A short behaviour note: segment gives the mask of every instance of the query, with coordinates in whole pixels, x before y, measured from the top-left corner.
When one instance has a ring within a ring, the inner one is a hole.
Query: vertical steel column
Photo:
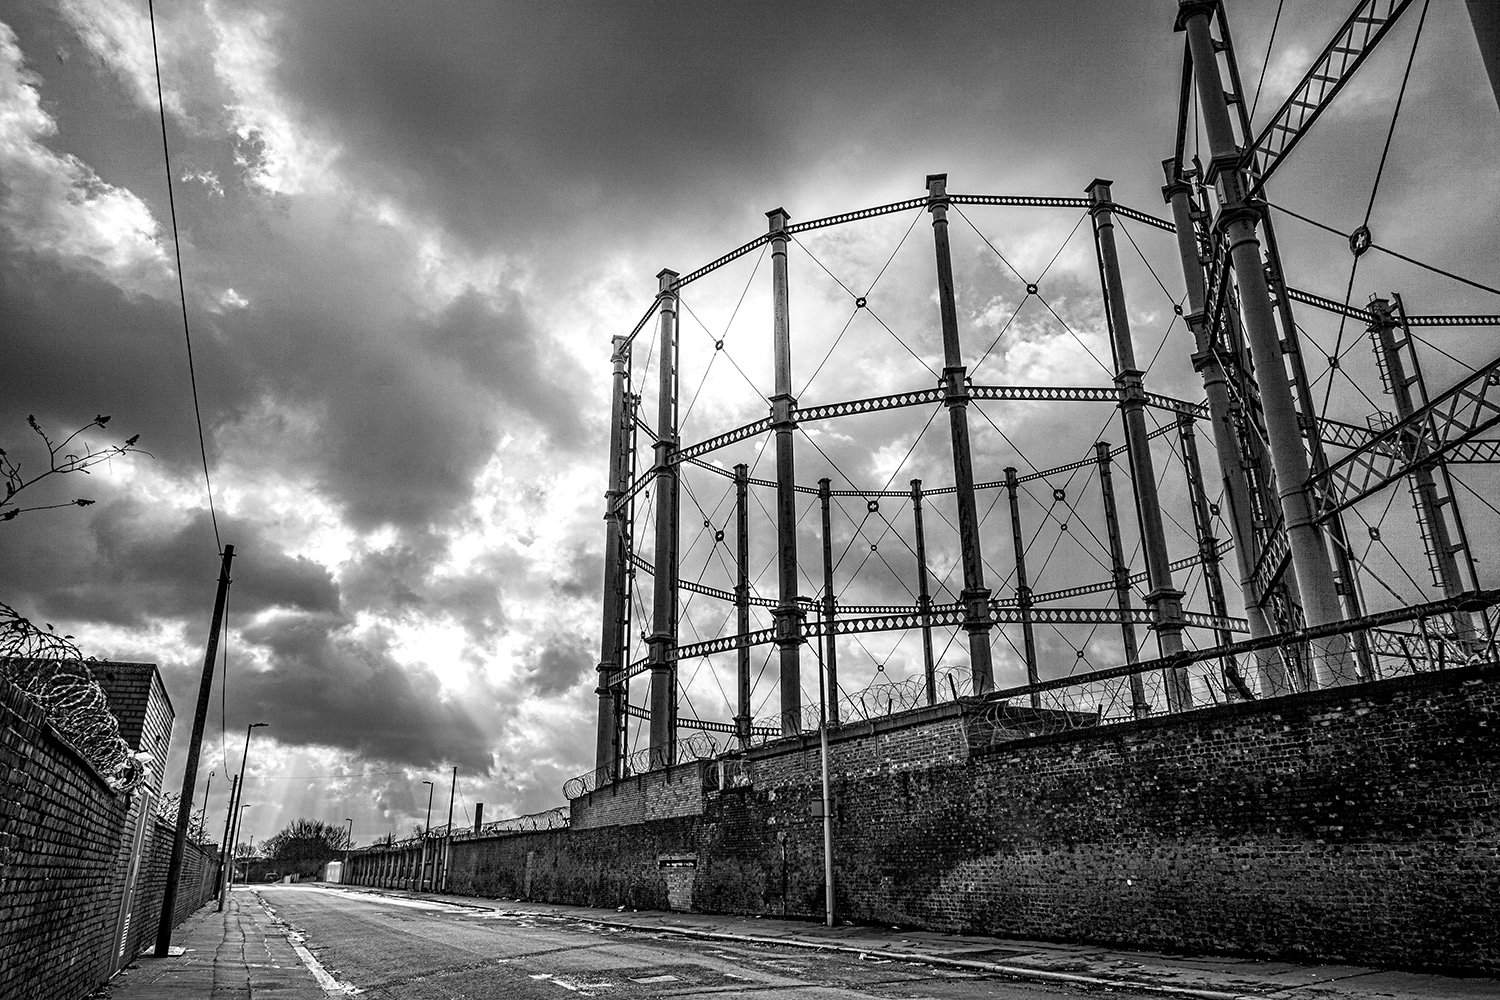
[[[1193,423],[1194,419],[1189,413],[1178,412],[1177,417],[1178,437],[1188,488],[1204,581],[1212,613],[1221,619],[1228,618],[1227,604],[1221,574],[1218,541],[1213,531],[1212,511],[1206,493]],[[1253,696],[1240,675],[1237,660],[1232,656],[1222,657],[1223,689],[1226,701],[1249,700]],[[1234,640],[1229,631],[1221,628],[1215,630],[1217,645],[1225,646]]]
[[[1264,269],[1257,227],[1262,211],[1249,197],[1250,184],[1232,128],[1210,24],[1215,8],[1214,0],[1181,0],[1176,26],[1187,32],[1204,126],[1212,156],[1205,181],[1215,185],[1221,209],[1214,225],[1226,235],[1238,288],[1246,338],[1255,365],[1278,494],[1305,620],[1310,627],[1341,620],[1340,601],[1325,539],[1315,519],[1314,503],[1308,489],[1309,465],[1288,380]],[[1347,637],[1322,639],[1312,655],[1313,681],[1318,687],[1338,683],[1353,677],[1353,664]]]
[[[636,507],[638,492],[629,492],[624,507],[620,512],[623,553],[625,590],[621,610],[621,676],[614,688],[616,728],[614,738],[614,756],[616,760],[616,779],[623,777],[624,762],[629,753],[629,712],[631,680],[628,673],[630,640],[633,633],[634,605],[638,577],[635,556]],[[627,364],[627,389],[625,397],[624,425],[627,431],[625,482],[633,484],[637,479],[638,454],[637,445],[641,397],[630,390]]]
[[[748,510],[748,464],[739,462],[734,468],[736,492],[736,567],[737,577],[735,591],[737,634],[742,637],[750,632]],[[740,749],[748,750],[750,745],[751,709],[751,647],[742,643],[737,650],[737,712],[735,718],[735,727]]]
[[[1017,469],[1008,466],[1004,471],[1012,531],[1017,582],[1016,586],[1017,600],[1023,632],[1023,649],[1026,666],[1028,684],[1039,684],[1039,677],[1031,610],[1031,592],[1026,571],[1025,552],[1018,505],[1018,486]],[[1039,695],[1034,691],[1030,697],[1031,707],[1039,707]]]
[[[1261,219],[1265,254],[1263,268],[1276,312],[1280,320],[1280,348],[1291,373],[1291,380],[1298,406],[1297,419],[1309,452],[1311,474],[1321,473],[1328,465],[1317,417],[1318,410],[1302,353],[1298,331],[1284,279],[1284,272],[1273,220],[1268,212]],[[1343,618],[1360,617],[1363,613],[1358,579],[1341,514],[1336,513],[1323,524],[1330,546],[1335,583],[1339,594]],[[1232,91],[1245,93],[1225,12],[1221,2],[1216,4],[1216,19],[1222,36],[1217,47],[1223,50]],[[1366,635],[1362,632],[1353,637],[1359,666],[1367,679],[1372,671]],[[1248,137],[1254,134],[1247,105],[1241,100],[1234,103],[1242,134]],[[1319,497],[1311,497],[1314,508],[1320,503]]]
[[[1184,318],[1194,340],[1193,365],[1203,381],[1234,546],[1238,575],[1251,638],[1259,638],[1272,633],[1264,607],[1267,596],[1260,593],[1253,577],[1258,545],[1255,531],[1251,488],[1241,456],[1236,421],[1236,411],[1217,345],[1211,341],[1207,303],[1207,290],[1196,238],[1195,209],[1191,199],[1192,188],[1174,159],[1163,162],[1167,182],[1162,193],[1171,206],[1187,293],[1187,308]],[[1289,689],[1284,667],[1274,651],[1253,653],[1263,694],[1281,694]]]
[[[1116,593],[1117,607],[1121,614],[1121,632],[1127,664],[1139,662],[1139,649],[1132,616],[1133,606],[1130,590],[1130,576],[1124,553],[1112,476],[1112,461],[1108,441],[1097,441],[1095,446],[1111,561],[1111,574]],[[1129,678],[1131,693],[1132,713],[1136,719],[1147,717],[1150,713],[1150,704],[1146,694],[1143,679],[1139,673],[1132,673]]]
[[[657,439],[654,449],[655,523],[655,551],[652,631],[647,640],[650,675],[650,768],[665,768],[675,763],[676,731],[676,665],[674,653],[677,633],[678,594],[679,472],[669,458],[677,446],[676,409],[677,327],[678,299],[672,285],[678,274],[666,268],[659,273],[660,328]]]
[[[912,479],[911,486],[916,543],[915,548],[918,579],[918,606],[922,621],[921,630],[923,643],[924,671],[927,705],[936,704],[935,666],[931,626],[929,617],[931,606],[931,598],[925,548],[925,536],[923,519],[921,479]]]
[[[840,724],[839,711],[835,630],[835,597],[833,585],[833,571],[831,525],[831,480],[826,477],[819,479],[819,496],[821,509],[823,568],[822,624],[824,631],[824,662],[827,673],[827,703],[826,714],[827,724],[836,726]]]
[[[932,174],[926,180],[929,193],[928,206],[932,216],[945,365],[943,371],[944,406],[948,407],[954,465],[961,558],[965,584],[961,596],[965,609],[964,629],[969,633],[972,693],[980,695],[994,689],[994,676],[990,643],[990,591],[985,587],[979,523],[974,492],[972,462],[967,421],[968,385],[960,344],[947,221],[946,174]]]
[[[1440,490],[1431,466],[1422,466],[1412,473],[1412,491],[1422,536],[1436,583],[1448,599],[1463,594],[1465,587],[1456,556],[1466,545],[1454,543],[1443,508],[1448,507],[1452,512],[1455,522],[1461,526],[1453,496]],[[1408,374],[1396,333],[1403,323],[1397,318],[1395,303],[1377,296],[1368,303],[1374,318],[1368,328],[1384,361],[1388,390],[1393,397],[1398,420],[1409,418],[1418,408],[1412,393],[1412,384],[1421,385],[1421,375],[1412,352],[1413,371]],[[1418,438],[1404,436],[1400,443],[1405,461],[1411,462],[1426,458],[1431,450],[1425,434]],[[1473,620],[1467,611],[1452,614],[1454,636],[1461,641],[1472,640],[1475,634]],[[1405,346],[1410,346],[1410,331],[1402,330]]]
[[[1092,203],[1090,207],[1116,369],[1115,381],[1121,393],[1120,407],[1142,539],[1149,589],[1146,600],[1153,612],[1161,656],[1170,657],[1183,651],[1182,592],[1175,587],[1166,543],[1145,416],[1145,394],[1142,371],[1137,368],[1115,241],[1110,181],[1096,178],[1086,189]],[[1185,667],[1168,667],[1164,677],[1169,712],[1181,711],[1193,705],[1188,673]]]
[[[597,688],[598,708],[596,743],[596,768],[608,782],[618,778],[617,744],[618,716],[623,707],[618,696],[617,675],[623,668],[624,630],[626,590],[626,555],[623,535],[624,515],[619,506],[628,487],[628,444],[626,400],[630,351],[626,337],[613,338],[613,389],[612,393],[608,484],[606,494],[606,539],[603,586],[603,616]]]
[[[780,207],[767,213],[771,236],[773,283],[774,394],[770,398],[770,417],[775,436],[777,481],[778,605],[773,612],[778,650],[782,733],[791,736],[801,730],[800,650],[805,613],[798,600],[797,537],[794,442],[796,400],[792,392],[788,272],[787,268],[788,214]]]

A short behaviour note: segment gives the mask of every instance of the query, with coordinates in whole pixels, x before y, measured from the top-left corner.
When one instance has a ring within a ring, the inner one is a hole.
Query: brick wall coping
[[[1222,703],[1190,711],[1008,740],[988,746],[971,747],[970,755],[977,758],[1010,752],[1019,749],[1063,743],[1105,740],[1191,723],[1214,722],[1278,712],[1299,713],[1346,702],[1356,697],[1384,701],[1408,691],[1459,686],[1469,682],[1500,679],[1497,663],[1491,662],[1303,692],[1245,702]],[[969,699],[971,705],[979,704],[979,699]]]
[[[694,760],[673,765],[667,768],[642,772],[598,788],[570,801],[591,804],[598,798],[612,798],[636,786],[642,786],[648,781],[659,782],[670,785],[691,775],[691,779],[701,784],[706,768],[714,762],[710,760]]]
[[[930,706],[923,706],[879,718],[841,725],[828,731],[829,746],[845,742],[930,724],[945,719],[962,717],[968,709],[982,701],[971,697],[955,702],[949,701]],[[817,731],[783,738],[751,748],[744,755],[748,760],[757,761],[819,749],[820,743]]]

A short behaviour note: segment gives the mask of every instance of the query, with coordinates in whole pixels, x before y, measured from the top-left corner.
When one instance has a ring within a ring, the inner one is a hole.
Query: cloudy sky
[[[179,246],[174,245],[145,0],[0,2],[0,444],[27,463],[43,462],[25,416],[63,434],[103,412],[113,418],[100,446],[137,433],[146,451],[38,493],[32,504],[89,495],[94,507],[27,514],[0,530],[0,599],[77,636],[88,655],[159,663],[179,714],[173,764],[180,773],[218,564],[189,382],[176,259],[179,248],[219,539],[237,547],[227,640],[199,779],[214,771],[209,827],[216,832],[248,722],[259,721],[245,831],[263,839],[297,816],[353,821],[360,842],[422,821],[426,788],[459,767],[458,823],[481,801],[491,819],[560,805],[562,781],[592,766],[611,336],[628,332],[650,303],[661,267],[687,272],[760,234],[777,205],[800,221],[921,195],[926,174],[946,171],[951,192],[1079,196],[1093,177],[1113,179],[1115,200],[1163,216],[1160,161],[1172,151],[1182,44],[1170,3],[420,4],[216,0],[161,4],[157,27]],[[1496,241],[1500,121],[1461,2],[1433,0],[1370,222],[1376,241],[1494,287]],[[807,235],[792,252],[796,385],[804,405],[931,385],[940,360],[929,226],[919,212]],[[979,383],[1107,384],[1109,355],[1083,213],[974,209],[952,226],[966,344],[984,358]],[[762,416],[770,384],[769,261],[752,254],[686,290],[681,378],[687,442]],[[1272,200],[1347,232],[1362,222],[1417,20],[1414,9],[1280,176]],[[866,488],[944,483],[945,420],[916,410],[818,428],[804,437],[798,477]],[[1171,305],[1183,295],[1171,238],[1139,225],[1123,251],[1136,335],[1156,390],[1201,399]],[[1081,459],[1100,435],[1120,440],[1109,409],[998,408],[973,418],[982,480]],[[1341,4],[1285,11],[1266,60],[1275,3],[1234,2],[1233,22],[1259,123],[1286,94],[1342,17]],[[1371,254],[1353,294],[1401,290],[1412,313],[1496,312],[1496,296]],[[835,534],[847,554],[891,538],[877,558],[840,562],[846,601],[904,600],[891,529],[842,506]],[[684,575],[732,586],[712,532],[727,527],[726,480],[700,469],[685,500]],[[1294,284],[1342,300],[1351,261],[1341,238],[1281,219]],[[911,647],[896,638],[841,650],[854,685],[911,671]],[[1057,530],[1036,543],[1052,551],[1036,589],[1101,579],[1100,567]],[[1363,421],[1380,384],[1362,348],[1330,395],[1329,412]],[[1471,333],[1435,331],[1429,376],[1443,386],[1492,349]],[[683,678],[694,716],[724,720],[732,677],[706,666]],[[1107,640],[1056,635],[1044,674],[1112,663]],[[1321,356],[1366,334],[1308,315]],[[1003,505],[992,518],[994,587],[1010,573]],[[638,340],[633,377],[654,414],[650,336]],[[691,633],[716,634],[727,609],[697,607]],[[954,591],[951,550],[936,527],[933,557]],[[1027,517],[1056,526],[1045,489]],[[1004,678],[1015,679],[1013,647],[996,647]],[[757,441],[720,459],[758,461]],[[815,511],[802,540],[815,553]]]

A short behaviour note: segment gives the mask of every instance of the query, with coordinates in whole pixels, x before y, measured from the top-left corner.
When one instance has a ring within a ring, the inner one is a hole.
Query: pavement
[[[856,953],[873,960],[888,959],[982,972],[1017,979],[1092,988],[1128,989],[1199,1000],[1492,1000],[1500,997],[1500,978],[1460,977],[1350,965],[1312,965],[1244,958],[1180,956],[1103,947],[981,937],[856,925],[829,926],[792,920],[647,911],[626,911],[350,886],[345,891],[418,898],[474,909],[517,911],[649,933],[668,933],[717,942],[740,942]],[[167,958],[141,957],[93,995],[98,1000],[196,1000],[220,996],[285,1000],[316,1000],[349,995],[349,989],[323,971],[294,930],[284,924],[253,895],[242,888],[232,892],[223,913],[210,901],[173,934],[174,954]]]

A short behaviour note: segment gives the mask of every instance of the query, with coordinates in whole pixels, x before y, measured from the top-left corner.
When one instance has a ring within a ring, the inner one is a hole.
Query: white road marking
[[[305,939],[301,932],[280,918],[272,907],[256,892],[257,901],[272,919],[273,925],[278,928],[327,996],[350,996],[360,994],[362,990],[350,983],[337,979],[331,975],[302,943]]]

